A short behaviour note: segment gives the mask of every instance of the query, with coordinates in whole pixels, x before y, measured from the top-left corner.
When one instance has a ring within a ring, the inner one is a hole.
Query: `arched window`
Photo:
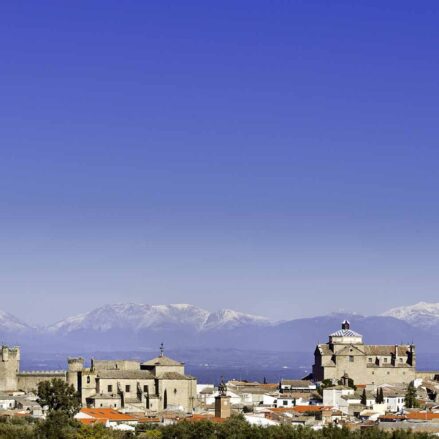
[[[164,409],[167,409],[167,391],[165,388],[164,395]]]
[[[87,376],[87,384],[90,384],[91,378],[90,380],[90,376]]]

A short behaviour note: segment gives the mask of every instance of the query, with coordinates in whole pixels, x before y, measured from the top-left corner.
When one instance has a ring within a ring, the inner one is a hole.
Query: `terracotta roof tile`
[[[137,419],[130,415],[121,413],[113,409],[109,408],[82,408],[79,412],[90,416],[96,420],[100,420],[107,421],[105,420],[114,421],[134,421]]]

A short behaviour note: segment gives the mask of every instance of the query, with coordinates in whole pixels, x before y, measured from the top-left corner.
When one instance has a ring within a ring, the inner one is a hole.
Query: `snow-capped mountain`
[[[21,321],[16,317],[4,311],[0,311],[0,333],[10,332],[11,333],[23,333],[32,330],[33,328],[25,323]]]
[[[212,312],[196,306],[187,304],[153,305],[128,303],[103,306],[82,314],[70,317],[49,326],[35,329],[6,312],[0,311],[0,336],[3,342],[9,344],[20,344],[25,350],[36,349],[57,352],[87,352],[106,351],[111,352],[133,350],[138,351],[155,350],[163,341],[168,349],[241,349],[256,350],[310,352],[317,342],[325,341],[330,333],[339,328],[342,320],[349,318],[353,329],[363,335],[365,342],[374,344],[415,343],[419,352],[432,353],[439,352],[439,304],[420,303],[412,306],[392,309],[381,316],[364,316],[356,314],[339,313],[279,322],[273,322],[265,318],[228,309]]]
[[[211,313],[204,309],[188,304],[154,305],[128,303],[124,304],[106,305],[86,313],[70,317],[51,326],[47,329],[51,333],[65,334],[75,331],[90,330],[103,332],[113,330],[128,330],[137,332],[149,329],[156,331],[173,329],[181,327],[197,332],[222,328],[231,329],[242,325],[257,324],[268,324],[268,319],[231,310],[223,310]]]
[[[210,313],[203,326],[203,330],[224,329],[230,329],[238,327],[244,325],[267,325],[271,322],[266,318],[258,316],[243,313],[228,309],[224,309],[216,312]]]
[[[416,327],[427,329],[435,327],[439,327],[439,303],[434,303],[420,302],[414,305],[398,307],[389,310],[382,315],[385,316],[390,316],[407,322]]]

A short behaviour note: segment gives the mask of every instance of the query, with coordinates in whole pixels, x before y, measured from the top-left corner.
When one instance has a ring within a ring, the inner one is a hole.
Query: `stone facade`
[[[363,339],[361,335],[351,330],[349,322],[345,321],[342,325],[342,329],[330,335],[328,343],[317,345],[314,355],[315,359],[313,367],[313,379],[318,382],[328,379],[336,383],[344,377],[348,377],[353,380],[355,384],[368,384],[377,385],[399,383],[409,383],[416,378],[416,354],[414,345],[367,345],[363,343]]]
[[[158,357],[144,363],[128,360],[92,360],[89,368],[84,367],[84,358],[72,358],[67,361],[69,369],[67,373],[68,381],[80,392],[82,405],[91,407],[124,408],[128,410],[140,410],[155,412],[171,408],[188,412],[192,412],[196,398],[196,379],[185,374],[184,364],[168,358],[162,354]]]
[[[32,371],[30,372],[22,372],[17,374],[17,389],[26,392],[36,391],[39,383],[45,381],[49,381],[54,378],[62,379],[60,380],[66,381],[66,371]]]
[[[66,379],[66,371],[46,371],[20,372],[20,347],[15,347],[1,346],[0,371],[0,391],[8,392],[20,390],[27,392],[36,390],[40,382],[50,380],[53,378],[59,378],[65,381]]]
[[[96,360],[92,359],[90,367],[85,367],[85,362],[83,358],[68,358],[68,371],[42,371],[20,372],[20,348],[3,346],[0,352],[0,391],[7,392],[22,390],[26,392],[35,391],[40,382],[57,378],[61,379],[71,385],[79,392],[83,406],[117,408],[123,408],[130,410],[156,412],[168,409],[182,410],[188,413],[192,413],[196,400],[196,379],[185,374],[184,364],[167,357],[161,352],[160,356],[146,362],[127,360]]]

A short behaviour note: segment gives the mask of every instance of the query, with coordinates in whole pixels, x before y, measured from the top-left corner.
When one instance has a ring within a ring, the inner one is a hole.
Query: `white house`
[[[329,406],[338,408],[340,405],[341,397],[348,395],[354,395],[354,389],[348,387],[342,386],[337,386],[323,389],[323,406]]]
[[[391,412],[396,413],[402,411],[405,407],[405,395],[401,395],[400,393],[396,392],[393,394],[385,395],[384,398],[384,402],[387,406],[387,410]]]
[[[5,410],[9,410],[14,409],[16,405],[15,403],[15,399],[12,397],[8,395],[0,395],[0,409]]]

